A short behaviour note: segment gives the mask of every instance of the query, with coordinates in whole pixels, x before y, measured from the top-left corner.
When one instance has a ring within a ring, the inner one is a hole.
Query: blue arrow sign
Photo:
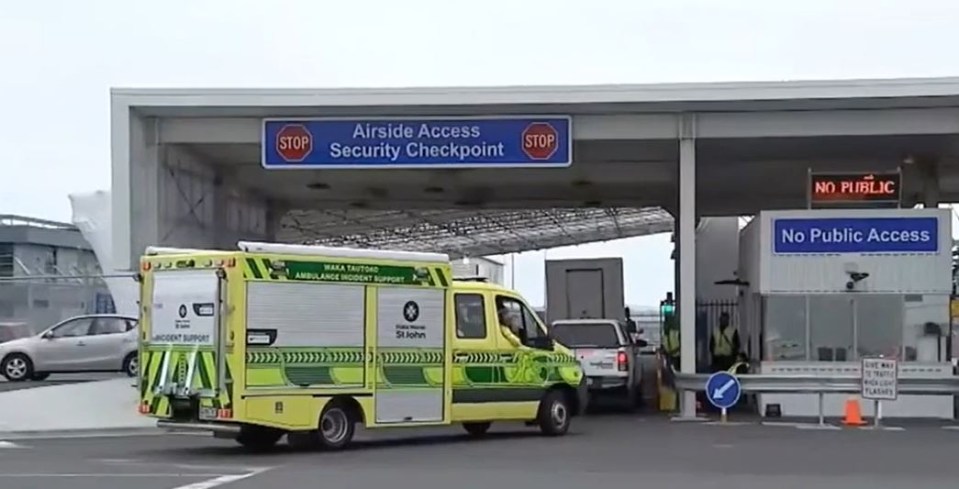
[[[737,377],[727,372],[721,371],[713,374],[708,378],[705,388],[705,392],[708,399],[711,404],[720,409],[727,409],[734,406],[739,400],[741,393],[741,384]]]

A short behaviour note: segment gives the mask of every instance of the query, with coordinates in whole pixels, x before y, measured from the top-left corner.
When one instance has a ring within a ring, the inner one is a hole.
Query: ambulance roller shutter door
[[[269,338],[269,342],[249,341],[250,345],[284,348],[364,347],[365,293],[364,286],[312,283],[268,282],[249,282],[247,294],[247,312],[248,336]]]
[[[377,423],[418,422],[438,422],[443,420],[444,387],[443,365],[445,340],[445,290],[404,287],[382,287],[377,291],[377,358],[382,380],[378,382],[375,399],[375,417]]]

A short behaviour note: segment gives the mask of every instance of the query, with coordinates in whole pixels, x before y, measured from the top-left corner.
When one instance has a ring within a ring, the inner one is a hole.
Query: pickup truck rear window
[[[552,330],[554,338],[567,347],[584,347],[617,348],[622,346],[619,339],[615,326],[610,324],[570,323],[564,323],[560,324],[554,324]]]

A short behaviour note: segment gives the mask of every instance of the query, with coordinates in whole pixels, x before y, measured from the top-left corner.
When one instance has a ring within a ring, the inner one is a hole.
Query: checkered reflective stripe
[[[512,351],[455,351],[453,359],[454,363],[459,364],[477,364],[496,365],[513,363],[517,361],[517,355]],[[542,357],[545,361],[542,363],[559,365],[572,364],[577,364],[577,361],[573,355],[562,353],[552,353]]]
[[[289,350],[252,350],[247,352],[247,363],[259,365],[281,364],[292,365],[314,365],[318,364],[327,365],[354,365],[364,363],[366,355],[362,349],[349,350],[337,349],[324,349],[322,350],[307,350],[303,351]]]
[[[440,349],[430,351],[380,351],[378,355],[378,360],[380,364],[391,365],[439,365],[443,363],[443,353]]]

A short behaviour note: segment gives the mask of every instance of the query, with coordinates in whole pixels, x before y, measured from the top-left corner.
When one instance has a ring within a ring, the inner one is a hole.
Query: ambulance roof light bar
[[[470,282],[478,282],[485,283],[489,281],[488,277],[476,275],[466,275],[462,276],[454,276],[453,280],[457,281]]]
[[[156,246],[148,246],[145,253],[147,256],[166,255],[201,254],[212,254],[229,253],[222,250],[209,250],[185,248],[166,247]]]
[[[400,251],[321,246],[317,245],[301,245],[239,241],[238,246],[243,252],[284,254],[293,255],[316,256],[382,260],[408,261],[430,263],[450,263],[448,254],[422,252]]]

